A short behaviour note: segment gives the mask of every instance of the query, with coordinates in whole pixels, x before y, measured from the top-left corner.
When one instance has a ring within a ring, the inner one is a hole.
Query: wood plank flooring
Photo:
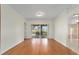
[[[28,39],[24,40],[24,41],[13,48],[2,54],[5,55],[76,55],[76,53],[65,47],[53,39]]]

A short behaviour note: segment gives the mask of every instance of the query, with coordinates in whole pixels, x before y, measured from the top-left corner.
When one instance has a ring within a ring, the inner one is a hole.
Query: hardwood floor
[[[11,49],[4,53],[2,54],[5,55],[76,55],[76,53],[65,47],[53,39],[27,39],[25,40],[21,43],[19,44],[15,47]]]

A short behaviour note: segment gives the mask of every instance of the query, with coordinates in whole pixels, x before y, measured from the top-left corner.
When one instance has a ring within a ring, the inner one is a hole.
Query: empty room
[[[0,7],[0,25],[1,23],[0,29],[1,27],[0,32],[1,36],[0,43],[0,55],[78,55],[79,53],[79,4],[1,4]]]

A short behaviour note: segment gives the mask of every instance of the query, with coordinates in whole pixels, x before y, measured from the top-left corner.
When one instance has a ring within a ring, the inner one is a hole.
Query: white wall
[[[48,32],[48,38],[53,38],[54,36],[54,25],[52,21],[53,20],[43,20],[45,19],[41,20],[37,19],[34,20],[30,19],[30,21],[29,19],[27,23],[26,21],[27,25],[27,34],[26,34],[28,38],[31,38],[32,36],[31,24],[48,24],[48,29],[49,27]]]
[[[2,53],[9,49],[13,47],[17,44],[23,41],[24,39],[24,19],[21,17],[23,16],[21,16],[14,10],[9,6],[7,5],[1,5],[1,53]]]
[[[61,43],[66,46],[66,39],[68,39],[68,35],[67,37],[68,31],[68,18],[69,18],[65,10],[56,20],[55,18],[55,39]]]
[[[71,16],[74,14],[79,13],[79,6],[77,6],[68,10],[64,10],[55,20],[55,39],[64,45],[68,47],[67,42],[68,40],[68,21],[69,21]],[[69,48],[74,49],[70,47],[69,47]],[[76,51],[75,49],[74,51]]]

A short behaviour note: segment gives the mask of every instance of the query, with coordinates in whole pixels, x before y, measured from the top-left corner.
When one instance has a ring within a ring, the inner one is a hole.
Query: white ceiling
[[[9,4],[9,6],[13,8],[20,14],[25,18],[28,19],[52,19],[59,15],[60,15],[60,13],[64,10],[69,8],[73,6],[74,5],[62,4]],[[35,16],[36,12],[39,12],[37,11],[41,11],[45,13],[46,14],[42,17],[39,17]]]

